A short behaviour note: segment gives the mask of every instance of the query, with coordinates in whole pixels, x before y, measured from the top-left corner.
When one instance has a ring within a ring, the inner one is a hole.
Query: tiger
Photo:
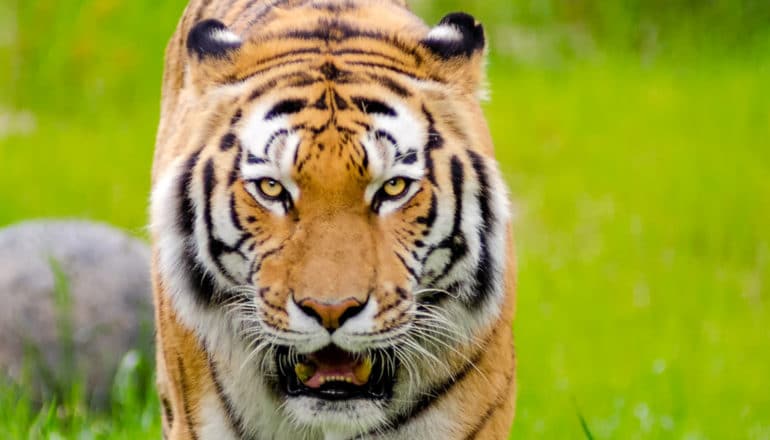
[[[492,138],[481,107],[486,95],[486,39],[483,26],[470,14],[455,12],[429,27],[400,0],[191,0],[166,48],[159,124],[153,161],[150,218],[157,354],[156,377],[164,439],[318,439],[505,439],[513,423],[516,389],[512,324],[515,310],[516,267],[509,192],[495,157]]]

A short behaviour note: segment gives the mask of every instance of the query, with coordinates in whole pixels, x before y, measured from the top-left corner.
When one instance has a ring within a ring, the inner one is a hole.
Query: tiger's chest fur
[[[514,310],[515,266],[507,191],[494,158],[492,142],[478,100],[483,83],[484,31],[469,14],[451,13],[432,29],[426,26],[399,1],[351,0],[191,1],[167,49],[161,114],[154,161],[151,212],[159,393],[163,406],[164,436],[173,439],[506,439],[514,411],[514,355],[511,331]]]

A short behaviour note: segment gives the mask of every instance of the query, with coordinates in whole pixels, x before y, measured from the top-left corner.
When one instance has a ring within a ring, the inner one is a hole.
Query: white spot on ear
[[[210,39],[223,43],[228,44],[240,44],[242,41],[240,37],[231,31],[227,29],[214,29],[210,34]]]
[[[428,41],[438,41],[453,42],[460,41],[464,38],[461,32],[456,26],[449,24],[444,24],[437,26],[430,31],[427,37]]]

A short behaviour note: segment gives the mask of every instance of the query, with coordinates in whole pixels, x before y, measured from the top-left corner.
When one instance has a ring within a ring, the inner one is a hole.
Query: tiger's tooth
[[[361,383],[367,383],[371,374],[372,370],[372,361],[370,357],[365,357],[359,364],[355,366],[354,370],[354,374],[357,380]]]
[[[307,364],[301,363],[297,363],[294,368],[295,373],[300,381],[304,383],[308,381],[312,377],[316,370],[315,366]]]

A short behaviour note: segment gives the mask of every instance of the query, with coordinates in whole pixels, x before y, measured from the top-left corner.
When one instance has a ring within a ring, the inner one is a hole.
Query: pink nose
[[[350,318],[356,315],[364,308],[365,304],[354,298],[350,298],[337,302],[321,302],[312,298],[306,298],[297,303],[303,312],[317,320],[323,327],[332,332],[340,327]]]

